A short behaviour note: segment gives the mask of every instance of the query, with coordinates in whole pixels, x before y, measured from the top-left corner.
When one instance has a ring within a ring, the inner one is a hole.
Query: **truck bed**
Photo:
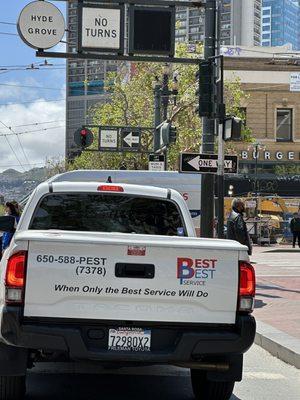
[[[29,230],[17,233],[15,241],[28,251],[24,317],[66,318],[96,320],[145,321],[212,324],[235,324],[236,318],[239,271],[239,259],[245,258],[246,248],[232,241],[177,237],[106,233]]]

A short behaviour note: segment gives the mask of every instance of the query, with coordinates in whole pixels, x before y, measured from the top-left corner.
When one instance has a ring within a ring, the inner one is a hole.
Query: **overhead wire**
[[[17,84],[17,85],[14,84],[0,83],[0,86],[16,87],[33,88],[45,90],[55,90],[60,91],[63,89],[61,88],[51,88],[40,86],[25,85],[21,85]]]
[[[0,21],[0,24],[11,25],[17,26],[16,25],[16,23],[8,22],[4,21]]]
[[[0,168],[4,168],[17,167],[20,165],[18,164],[10,164],[8,165],[0,165]],[[44,163],[40,162],[42,163],[32,163],[31,166],[35,166],[40,165],[45,166],[45,161]],[[29,164],[23,164],[25,166]]]
[[[0,35],[4,35],[15,36],[19,36],[19,35],[15,33],[1,32],[0,31]]]
[[[25,159],[29,166],[30,166],[30,163],[24,149],[23,145],[20,140],[19,135],[17,135],[11,127],[7,126],[4,122],[0,120],[0,123],[9,130],[15,135],[17,136],[17,139],[19,143],[20,147]],[[8,141],[7,137],[6,135],[6,140]]]
[[[58,102],[66,100],[65,98],[60,98],[62,99],[50,100],[52,99],[36,100],[22,102],[8,103],[0,103],[0,106],[5,106],[18,105],[22,104],[37,103],[43,103],[54,102]]]
[[[15,128],[19,127],[23,127],[35,125],[48,124],[50,123],[65,122],[65,120],[51,120],[53,121],[37,122],[29,124],[16,125],[12,126]]]
[[[57,126],[45,128],[34,130],[25,131],[21,132],[13,132],[9,134],[7,133],[0,133],[0,137],[6,136],[11,137],[15,135],[21,135],[30,133],[43,132],[49,130],[60,128],[64,128],[64,126],[60,125]]]
[[[11,145],[9,141],[7,136],[5,136],[5,138],[9,146],[18,162],[22,169],[25,171],[25,169],[23,165],[17,155],[15,151]]]

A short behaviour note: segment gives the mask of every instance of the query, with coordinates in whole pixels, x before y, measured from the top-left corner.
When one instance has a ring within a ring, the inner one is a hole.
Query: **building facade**
[[[222,0],[221,5],[221,45],[228,45],[259,46],[261,42],[261,10],[262,0],[249,0],[245,1],[237,0]],[[177,22],[176,37],[177,41],[187,42],[204,41],[204,10],[195,8],[187,9],[183,7],[178,9],[177,16]]]
[[[74,142],[73,137],[75,130],[79,128],[83,125],[88,124],[92,122],[88,112],[97,104],[106,102],[108,98],[105,87],[108,72],[113,72],[117,70],[117,66],[116,62],[111,61],[71,59],[73,60],[67,60],[66,95],[66,155],[67,159],[71,159],[78,154],[78,148]],[[68,52],[77,52],[77,41],[78,33],[77,20],[78,4],[77,0],[70,0],[68,3],[67,13],[68,35],[67,33]]]
[[[246,124],[251,130],[254,142],[250,143],[243,142],[234,144],[233,149],[239,155],[239,176],[231,177],[227,183],[235,186],[235,195],[243,195],[254,191],[254,183],[257,182],[257,190],[261,193],[268,194],[272,193],[284,196],[300,196],[300,105],[299,101],[300,87],[291,85],[291,76],[298,72],[299,67],[285,58],[273,59],[270,52],[270,58],[253,57],[253,50],[248,53],[246,49],[239,49],[240,57],[225,57],[226,79],[240,79],[243,89],[248,96],[243,102],[242,106],[246,117]],[[273,52],[280,51],[275,49],[269,49]],[[228,148],[232,148],[232,143]]]
[[[293,50],[300,50],[300,6],[299,1],[287,0],[263,0],[262,11],[262,46],[281,46],[290,43],[292,46]]]

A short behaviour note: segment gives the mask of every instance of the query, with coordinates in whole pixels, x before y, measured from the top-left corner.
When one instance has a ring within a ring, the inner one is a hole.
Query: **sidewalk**
[[[289,246],[276,245],[268,247],[255,247],[251,259],[255,268],[257,281],[255,309],[254,314],[257,321],[257,328],[256,343],[260,345],[274,355],[283,360],[299,368],[300,368],[300,248],[294,249]]]

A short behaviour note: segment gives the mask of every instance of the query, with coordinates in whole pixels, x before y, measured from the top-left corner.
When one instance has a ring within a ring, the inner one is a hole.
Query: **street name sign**
[[[99,130],[99,150],[102,151],[117,151],[118,149],[118,143],[119,129],[115,129],[101,128]]]
[[[165,171],[165,155],[157,154],[150,154],[149,157],[148,171],[157,171],[162,172],[160,171]]]
[[[34,1],[25,6],[20,13],[17,25],[18,32],[22,40],[29,46],[36,49],[48,49],[58,44],[63,38],[65,31],[65,21],[63,15],[59,9],[51,3],[44,1]]]
[[[180,158],[180,172],[185,173],[209,173],[216,174],[218,169],[218,154],[210,154],[188,153],[181,153]],[[236,174],[238,171],[238,156],[230,156],[226,155],[224,158],[224,173]]]
[[[140,129],[133,129],[123,128],[121,131],[121,148],[125,150],[138,151],[140,146],[140,137],[141,133]]]
[[[123,53],[124,45],[124,6],[108,6],[102,5],[97,7],[96,5],[81,5],[79,8],[79,51],[83,50],[92,51],[105,51],[110,52]]]

